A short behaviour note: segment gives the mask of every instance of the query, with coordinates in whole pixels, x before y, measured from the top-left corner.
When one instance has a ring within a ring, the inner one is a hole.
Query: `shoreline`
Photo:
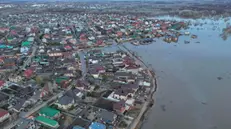
[[[134,119],[132,123],[131,123],[127,129],[139,129],[141,128],[143,124],[145,119],[148,117],[147,112],[151,110],[150,109],[154,106],[155,99],[153,98],[155,93],[157,90],[158,85],[157,83],[157,79],[155,75],[153,67],[152,69],[149,69],[148,67],[143,60],[142,60],[137,56],[133,54],[131,50],[129,50],[126,46],[122,45],[123,48],[126,49],[127,52],[138,61],[140,62],[140,64],[144,65],[144,66],[148,71],[149,76],[152,77],[152,88],[151,86],[149,97],[148,95],[148,100],[144,103],[142,108],[139,114],[136,119]],[[121,49],[119,45],[118,47],[120,49]]]

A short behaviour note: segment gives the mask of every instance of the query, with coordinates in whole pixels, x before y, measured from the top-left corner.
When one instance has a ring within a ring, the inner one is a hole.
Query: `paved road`
[[[40,105],[39,105],[33,109],[26,113],[24,117],[26,118],[30,116],[32,114],[37,111],[41,108],[47,105],[48,103],[53,101],[57,99],[57,97],[63,94],[64,93],[60,93],[56,95],[51,98],[47,101]],[[18,124],[20,120],[19,118],[18,120],[5,127],[4,129],[8,129],[12,128]]]
[[[38,46],[37,45],[33,45],[32,49],[32,53],[31,54],[28,58],[24,63],[22,67],[22,69],[26,69],[25,68],[29,63],[31,63],[32,56],[33,58],[34,56]]]
[[[84,56],[85,56],[83,51],[79,51],[78,54],[80,58],[81,65],[82,77],[83,78],[86,76],[87,72],[86,62],[84,58]]]
[[[60,96],[64,94],[65,93],[61,92],[52,97],[48,100],[40,105],[39,105],[28,112],[24,115],[24,118],[26,118],[30,116],[32,114],[40,109],[45,106],[49,103],[55,100]],[[20,121],[20,119],[17,120],[9,125],[5,127],[4,128],[4,129],[8,129],[12,128],[17,125]],[[67,90],[70,90],[71,88],[72,87],[68,87]]]

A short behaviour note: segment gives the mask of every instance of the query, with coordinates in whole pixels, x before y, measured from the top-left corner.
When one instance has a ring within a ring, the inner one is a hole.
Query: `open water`
[[[155,104],[152,108],[147,119],[144,123],[142,129],[231,129],[231,37],[226,40],[224,40],[219,36],[226,24],[223,19],[216,21],[208,19],[204,20],[193,21],[207,23],[206,25],[194,27],[190,27],[189,32],[198,35],[198,39],[191,39],[190,36],[184,36],[180,37],[179,42],[175,44],[174,43],[170,44],[165,43],[160,39],[156,42],[152,44],[144,46],[134,46],[130,44],[125,45],[130,49],[137,52],[145,62],[152,65],[156,72],[158,81],[158,88],[155,94]],[[213,30],[214,24],[220,28]],[[190,41],[190,44],[184,44],[185,40]],[[198,30],[197,28],[204,28]],[[196,43],[198,41],[201,43]]]

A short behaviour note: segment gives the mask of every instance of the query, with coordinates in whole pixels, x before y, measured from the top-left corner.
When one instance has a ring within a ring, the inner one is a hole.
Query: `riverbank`
[[[137,129],[137,128],[139,129],[142,125],[143,121],[147,116],[146,114],[154,104],[154,97],[153,99],[154,94],[157,90],[157,80],[153,69],[150,69],[147,64],[136,55],[130,50],[125,46],[123,45],[120,46],[123,47],[130,55],[131,56],[135,58],[136,60],[137,61],[146,68],[148,73],[151,78],[152,76],[152,83],[151,83],[152,85],[149,95],[147,98],[147,99],[143,105],[143,106],[138,116],[135,120],[134,119],[131,125],[130,125],[128,129]],[[118,47],[120,49],[121,49],[119,45]]]

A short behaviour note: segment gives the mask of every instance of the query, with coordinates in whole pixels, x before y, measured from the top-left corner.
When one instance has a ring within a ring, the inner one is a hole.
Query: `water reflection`
[[[126,46],[136,52],[147,62],[152,65],[157,73],[159,86],[156,94],[155,95],[156,103],[142,129],[213,129],[217,128],[222,129],[230,129],[231,125],[229,121],[231,117],[230,111],[231,107],[230,99],[231,95],[230,93],[231,89],[231,73],[231,50],[230,52],[231,44],[231,38],[227,38],[224,41],[220,36],[223,31],[217,28],[225,28],[230,19],[224,23],[224,19],[220,19],[215,21],[208,19],[200,20],[190,20],[190,22],[194,23],[198,22],[207,23],[196,27],[192,24],[187,31],[198,36],[198,39],[193,39],[189,36],[184,36],[180,37],[177,44],[167,44],[162,41],[162,39],[157,39],[156,42],[149,45],[139,46],[134,46],[130,44],[126,44]],[[184,44],[184,41],[190,41],[190,44]],[[218,26],[214,29],[213,29],[214,25]]]

